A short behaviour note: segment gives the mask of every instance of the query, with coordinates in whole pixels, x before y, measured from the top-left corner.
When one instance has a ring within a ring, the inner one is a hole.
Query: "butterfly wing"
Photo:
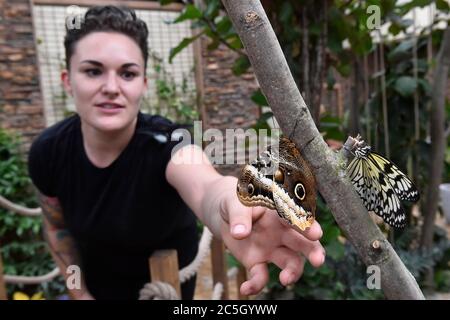
[[[348,167],[349,177],[355,187],[365,206],[369,211],[373,211],[380,216],[390,225],[399,228],[404,228],[406,221],[406,215],[401,205],[400,200],[390,183],[388,177],[373,162],[365,158],[354,158]]]
[[[369,211],[373,211],[376,204],[372,196],[372,182],[365,172],[366,172],[364,165],[364,160],[360,158],[355,157],[350,163],[347,169],[348,174],[350,179],[361,199],[362,199],[365,206]]]
[[[368,155],[368,159],[382,171],[388,179],[389,183],[392,187],[400,200],[415,202],[419,200],[419,193],[417,189],[413,183],[394,163],[380,155],[376,153],[372,152]]]

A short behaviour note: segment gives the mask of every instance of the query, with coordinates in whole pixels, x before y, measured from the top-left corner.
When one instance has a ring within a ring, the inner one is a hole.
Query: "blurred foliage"
[[[445,162],[444,173],[443,182],[445,182],[450,183],[450,133],[447,138],[447,145],[445,155]],[[446,105],[446,118],[447,128],[449,128],[450,126],[450,102],[447,98]]]
[[[391,160],[411,176],[412,161],[418,159],[418,184],[420,190],[426,190],[430,148],[430,144],[427,132],[431,86],[427,79],[428,65],[426,58],[426,34],[420,34],[417,41],[418,58],[417,63],[418,79],[413,76],[413,57],[414,41],[407,37],[401,41],[385,42],[386,84]],[[421,8],[435,2],[437,13],[449,13],[449,3],[442,0],[412,0],[401,4],[394,0],[342,1],[342,0],[327,1],[327,38],[326,45],[327,56],[325,81],[331,89],[339,75],[346,78],[352,74],[355,60],[374,52],[376,48],[368,23],[368,7],[375,4],[380,11],[380,26],[389,21],[389,35],[398,35],[412,25],[412,21],[404,16],[414,8]],[[279,268],[270,266],[270,282],[265,297],[274,298],[327,299],[380,299],[384,297],[380,290],[368,290],[366,284],[367,274],[366,269],[338,227],[325,203],[321,199],[318,203],[318,219],[324,231],[322,242],[327,252],[326,264],[318,269],[305,265],[304,275],[294,287],[287,290],[278,283]],[[316,19],[325,2],[305,0],[283,0],[267,1],[261,0],[280,43],[294,78],[300,88],[304,89],[302,73],[304,66],[302,58],[302,41],[304,30],[301,14],[305,12],[312,23],[307,26],[310,62],[317,58],[316,49],[321,37],[324,20]],[[231,70],[237,76],[246,72],[250,65],[241,43],[228,17],[221,13],[222,7],[219,0],[205,0],[202,9],[191,2],[174,22],[190,20],[196,36],[184,40],[171,51],[170,59],[201,35],[207,36],[210,40],[208,49],[215,50],[221,43],[239,54]],[[413,219],[405,230],[395,233],[394,247],[404,263],[421,284],[427,268],[434,268],[436,289],[448,290],[450,281],[449,262],[449,241],[442,230],[435,229],[433,251],[423,252],[418,248],[418,222]],[[369,138],[375,151],[385,154],[380,85],[372,86],[380,80],[381,73],[371,74],[372,87],[378,88],[369,96],[369,115],[362,112],[365,102],[360,105],[362,132],[367,132],[367,124],[371,125]],[[342,141],[347,137],[350,117],[347,112],[342,119],[329,114],[321,115],[319,125],[324,138]],[[255,129],[269,129],[269,120],[273,115],[263,94],[259,89],[251,98],[260,108],[260,118],[255,125]],[[414,139],[414,104],[413,97],[416,92],[419,100],[420,123],[419,142]],[[450,181],[450,147],[447,147],[444,181]],[[432,34],[433,47],[439,47],[442,31],[434,30]],[[447,102],[447,119],[450,119],[450,107]],[[314,79],[310,73],[307,81],[311,84]],[[160,0],[161,4],[174,2],[169,0]],[[436,16],[435,24],[442,18]],[[408,212],[412,209],[405,205]]]
[[[168,118],[174,122],[186,124],[192,124],[193,121],[198,119],[199,115],[197,110],[196,95],[196,91],[188,86],[188,77],[184,76],[181,83],[177,82],[167,69],[163,60],[154,53],[152,53],[150,58],[151,58],[154,72],[149,77],[150,81],[154,81],[156,88],[156,94],[157,100],[154,104],[148,99],[143,99],[142,103],[143,109],[151,110],[155,113]]]
[[[55,265],[47,249],[41,234],[41,219],[37,217],[28,217],[15,214],[0,207],[0,248],[3,261],[5,274],[13,275],[36,276],[44,275],[54,269]],[[23,157],[19,150],[20,142],[19,137],[0,129],[0,194],[9,200],[20,205],[28,207],[37,207],[38,205]],[[63,292],[65,287],[61,276],[57,280],[38,285],[8,285],[7,289],[10,296],[16,291],[24,291],[31,296],[37,292],[43,292],[46,299],[52,299]]]
[[[289,290],[292,291],[291,298],[300,299],[324,299],[328,300],[339,299],[384,299],[383,291],[376,289],[368,289],[366,282],[371,274],[359,258],[353,246],[347,241],[337,225],[330,211],[323,200],[319,197],[317,219],[324,232],[321,242],[326,251],[327,255],[324,265],[317,269],[306,263],[303,275],[297,283]],[[434,268],[436,289],[444,291],[450,290],[450,274],[449,270],[450,256],[450,241],[446,235],[446,230],[436,227],[434,235],[434,243],[432,251],[428,252],[423,251],[418,248],[418,227],[411,227],[396,235],[395,249],[402,261],[418,282],[421,287],[424,283],[426,271],[430,268]],[[286,289],[278,281],[280,269],[270,264],[270,281],[264,298],[271,299],[283,299],[286,295]]]
[[[416,148],[420,151],[419,176],[419,189],[424,190],[427,183],[428,175],[430,143],[427,139],[427,127],[429,123],[429,113],[428,104],[430,99],[431,87],[426,77],[428,68],[425,58],[426,39],[420,39],[417,45],[419,57],[417,61],[417,81],[413,75],[413,48],[409,40],[398,43],[393,43],[385,48],[388,58],[386,62],[386,91],[388,110],[388,120],[390,155],[390,159],[411,176],[412,170],[407,171],[411,157],[418,156]],[[380,90],[372,93],[372,98],[369,102],[371,113],[364,118],[370,118],[372,125],[372,135],[371,139],[373,150],[386,155],[384,140],[382,105],[382,94]],[[419,111],[419,140],[415,141],[414,96],[417,91]],[[363,126],[368,123],[365,121]]]

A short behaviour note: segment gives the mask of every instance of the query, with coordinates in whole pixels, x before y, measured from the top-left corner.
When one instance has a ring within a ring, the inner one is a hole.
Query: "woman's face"
[[[74,53],[70,60],[70,71],[64,70],[61,76],[66,89],[73,97],[77,112],[85,124],[103,132],[122,130],[133,124],[139,109],[141,100],[147,87],[147,80],[144,73],[144,60],[139,46],[129,37],[120,33],[106,32],[94,32],[84,37],[76,43]]]

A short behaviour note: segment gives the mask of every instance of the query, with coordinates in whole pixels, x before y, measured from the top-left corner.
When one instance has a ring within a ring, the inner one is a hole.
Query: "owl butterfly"
[[[390,225],[397,228],[403,228],[406,224],[406,215],[400,201],[403,200],[413,202],[419,201],[419,192],[412,182],[394,163],[382,156],[376,153],[371,151],[371,147],[357,136],[355,146],[350,152],[355,156],[347,168],[347,173],[356,190],[363,202],[367,210],[374,212]]]
[[[286,221],[294,228],[302,231],[311,226],[314,221],[316,206],[316,185],[314,177],[309,166],[303,158],[293,142],[283,136],[279,142],[279,147],[271,146],[243,168],[239,177],[237,187],[237,196],[242,203],[247,206],[263,206],[277,211],[279,216]]]

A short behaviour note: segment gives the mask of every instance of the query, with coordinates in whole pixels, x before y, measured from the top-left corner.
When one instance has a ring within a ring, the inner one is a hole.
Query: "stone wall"
[[[211,52],[206,49],[207,43],[204,39],[202,45],[202,50],[204,86],[204,95],[203,99],[207,116],[203,129],[212,128],[220,129],[223,133],[227,129],[241,128],[246,129],[255,124],[259,116],[259,108],[251,99],[252,94],[259,88],[255,77],[251,69],[246,73],[240,76],[235,76],[232,72],[231,68],[238,54],[223,46]],[[223,174],[238,175],[241,166],[231,165],[220,165],[215,167]]]
[[[30,4],[30,0],[0,0],[0,10],[1,14],[0,27],[0,127],[21,134],[23,150],[27,151],[32,140],[45,126],[45,122],[42,104],[37,63],[37,57],[35,48]]]

